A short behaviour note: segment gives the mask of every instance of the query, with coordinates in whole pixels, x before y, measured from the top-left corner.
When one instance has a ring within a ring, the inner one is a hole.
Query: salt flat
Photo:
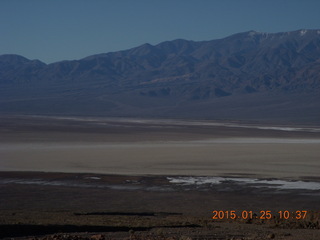
[[[196,176],[243,175],[262,177],[287,178],[297,179],[301,177],[318,177],[320,170],[320,134],[315,126],[272,126],[240,124],[228,123],[177,121],[109,119],[57,118],[21,117],[23,118],[0,118],[0,171],[34,171],[57,172],[85,172],[92,173],[144,175],[152,174],[161,175],[192,175]]]
[[[57,172],[79,172],[127,174],[192,175],[201,176],[205,175],[244,174],[251,174],[263,177],[290,178],[297,178],[301,176],[318,176],[320,171],[320,140],[312,139],[302,139],[239,138],[235,139],[217,139],[202,141],[188,141],[113,143],[79,143],[75,142],[43,143],[0,143],[0,171],[34,171]]]
[[[245,224],[233,222],[221,223],[213,222],[214,229],[207,226],[213,210],[250,210],[257,212],[268,210],[275,214],[285,210],[291,211],[308,210],[308,225],[304,225],[298,220],[294,223],[284,220],[280,229],[271,229],[279,237],[290,235],[294,239],[313,239],[319,231],[315,229],[292,229],[292,226],[319,227],[318,214],[319,207],[320,135],[319,126],[276,126],[210,122],[114,119],[90,118],[14,117],[0,117],[0,195],[6,197],[0,198],[0,223],[15,225],[18,221],[30,229],[30,223],[42,226],[58,224],[60,230],[61,224],[68,226],[74,224],[82,226],[89,223],[98,226],[112,223],[128,226],[146,220],[146,226],[154,225],[160,226],[171,221],[172,216],[164,217],[162,213],[173,213],[179,221],[178,225],[185,222],[199,224],[199,217],[205,221],[205,226],[197,230],[202,233],[207,230],[209,238],[218,230],[229,237],[233,228],[242,230],[234,236],[253,236],[258,230],[266,236],[270,233],[269,222],[263,225],[259,222],[250,224]],[[153,213],[155,217],[132,216],[132,213]],[[120,213],[120,217],[107,214]],[[282,229],[283,225],[291,228]],[[175,222],[170,226],[178,226]],[[16,228],[22,229],[20,224]],[[195,217],[195,221],[189,220]]]

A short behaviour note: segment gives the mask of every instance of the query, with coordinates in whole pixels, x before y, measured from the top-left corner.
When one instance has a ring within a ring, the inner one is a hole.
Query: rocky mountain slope
[[[145,117],[197,118],[239,120],[256,120],[261,121],[319,123],[320,116],[320,30],[300,30],[296,31],[270,34],[252,31],[241,33],[217,40],[197,42],[180,39],[161,43],[155,46],[147,44],[128,50],[95,55],[78,60],[57,62],[48,65],[36,60],[30,60],[18,55],[0,55],[0,113],[67,115],[89,115]]]

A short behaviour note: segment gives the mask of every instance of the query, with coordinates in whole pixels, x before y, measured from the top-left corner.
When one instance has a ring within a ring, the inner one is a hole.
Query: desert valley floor
[[[320,126],[266,125],[256,123],[199,121],[128,119],[114,118],[44,117],[38,116],[2,116],[0,123],[0,238],[17,238],[66,239],[104,238],[109,239],[295,239],[319,239],[320,235]],[[214,211],[237,211],[237,219],[226,218],[212,220]],[[240,217],[244,211],[253,211],[253,219]],[[279,211],[291,213],[289,219],[280,218]],[[308,211],[304,219],[296,219],[300,211]],[[261,215],[268,211],[272,214],[271,219],[264,219]]]

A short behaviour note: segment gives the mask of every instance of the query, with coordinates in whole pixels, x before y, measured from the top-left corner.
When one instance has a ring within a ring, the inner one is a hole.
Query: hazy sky
[[[128,49],[145,43],[149,43],[154,45],[167,40],[173,40],[179,38],[198,41],[222,38],[235,33],[253,30],[264,32],[273,32],[290,31],[300,29],[320,29],[320,0],[314,0],[0,0],[0,54],[12,53],[22,55],[30,59],[38,59],[47,63],[63,60],[79,59],[94,54]]]

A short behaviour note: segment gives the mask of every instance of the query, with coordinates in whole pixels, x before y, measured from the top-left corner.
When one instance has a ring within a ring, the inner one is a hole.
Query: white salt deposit
[[[268,180],[264,180],[252,178],[240,178],[218,177],[168,177],[169,182],[173,184],[184,185],[203,185],[207,184],[212,185],[216,185],[228,182],[232,182],[236,184],[242,184],[240,185],[246,184],[255,187],[265,187],[279,189],[293,189],[316,190],[320,190],[320,182],[302,181],[297,181],[275,180],[276,179]]]

